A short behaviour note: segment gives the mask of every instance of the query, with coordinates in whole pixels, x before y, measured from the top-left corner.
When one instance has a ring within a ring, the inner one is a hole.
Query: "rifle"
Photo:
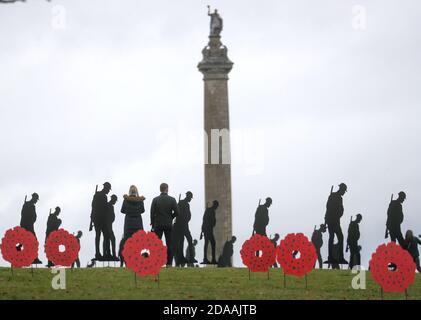
[[[181,194],[179,194],[179,200],[178,198],[179,202],[178,200],[179,203],[181,199]]]
[[[27,201],[27,195],[25,195],[24,201],[24,205]]]
[[[347,240],[346,252],[350,251],[349,250],[349,244]],[[352,216],[351,214],[350,221],[350,225],[352,222]],[[349,233],[348,236],[349,238]]]
[[[89,231],[92,231],[94,226],[94,224],[92,218],[92,210],[91,213],[91,217],[90,222]],[[95,191],[95,195],[97,194],[98,190],[98,185],[96,185]],[[92,209],[93,211],[93,208]]]
[[[385,234],[385,238],[386,240],[389,236],[389,231],[387,225],[386,226]],[[392,192],[391,199],[391,203],[393,200],[393,196],[394,196]]]

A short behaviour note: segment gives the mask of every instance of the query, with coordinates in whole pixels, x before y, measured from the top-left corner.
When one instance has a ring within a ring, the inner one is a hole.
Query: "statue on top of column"
[[[210,7],[208,4],[208,16],[212,17],[211,18],[210,27],[210,36],[220,36],[220,34],[223,28],[223,20],[216,9],[215,8],[214,13],[211,13]]]

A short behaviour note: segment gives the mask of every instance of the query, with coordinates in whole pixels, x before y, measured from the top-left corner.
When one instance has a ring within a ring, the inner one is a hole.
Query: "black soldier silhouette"
[[[323,267],[323,262],[321,254],[321,249],[323,245],[323,235],[326,231],[326,226],[325,224],[321,224],[317,230],[315,225],[315,227],[311,238],[311,242],[312,242],[316,250],[319,268],[320,269],[324,268]]]
[[[179,214],[176,218],[173,228],[174,252],[174,257],[176,266],[181,266],[186,264],[187,260],[184,256],[184,239],[186,238],[189,246],[192,245],[192,237],[189,228],[189,221],[191,220],[190,201],[192,200],[193,196],[192,192],[188,191],[185,198],[179,201],[178,206],[179,210]]]
[[[324,263],[339,264],[349,264],[344,258],[344,239],[342,231],[340,224],[340,220],[344,213],[343,200],[342,198],[347,190],[346,184],[340,183],[338,192],[331,192],[327,202],[326,208],[325,223],[328,227],[329,237],[329,250],[328,260]],[[338,241],[338,253],[337,258],[334,258],[333,251],[334,242],[335,234]]]
[[[58,217],[61,211],[60,207],[56,207],[54,212],[52,214],[50,210],[50,213],[47,221],[47,225],[45,241],[47,241],[48,237],[49,236],[51,232],[58,230],[62,222]],[[47,267],[51,267],[55,265],[49,260],[48,259]]]
[[[398,197],[395,201],[392,194],[392,199],[389,205],[387,213],[386,232],[386,239],[390,234],[391,241],[396,242],[396,239],[403,248],[404,242],[403,236],[401,230],[401,225],[403,221],[404,217],[402,206],[402,203],[406,200],[406,193],[402,191],[398,193]]]
[[[202,225],[202,229],[200,239],[204,238],[204,256],[202,264],[217,264],[215,255],[216,249],[216,243],[214,235],[213,230],[216,224],[216,210],[219,206],[219,202],[215,199],[211,207],[207,207],[204,213]],[[208,259],[208,248],[209,242],[211,245],[212,260],[210,262]]]
[[[194,267],[194,264],[198,262],[196,259],[196,250],[195,248],[198,242],[195,238],[192,243],[187,246],[186,252],[185,256],[187,261],[187,266],[190,267]]]
[[[173,219],[179,215],[179,211],[176,199],[168,195],[168,184],[162,183],[160,186],[160,190],[161,194],[153,199],[151,206],[151,223],[152,229],[161,240],[164,233],[165,237],[167,249],[167,265],[168,267],[172,265],[173,256],[172,243],[172,235]]]
[[[278,246],[278,242],[280,237],[278,233],[275,233],[274,237],[272,238],[270,238],[271,243],[273,244],[275,248]],[[278,268],[278,265],[276,261],[275,261],[273,265],[273,268]]]
[[[36,234],[34,228],[34,223],[36,222],[37,218],[36,209],[35,205],[39,200],[39,196],[37,193],[33,193],[30,200],[26,202],[26,196],[21,212],[21,217],[20,226],[30,232],[34,234],[36,238]],[[38,256],[33,262],[33,264],[39,264],[43,263],[39,260]]]
[[[230,240],[226,241],[223,247],[222,253],[219,258],[218,261],[218,267],[232,267],[232,259],[233,253],[234,251],[233,246],[236,240],[236,236],[233,236]]]
[[[264,204],[260,204],[260,200],[255,215],[255,219],[253,227],[253,234],[257,234],[261,235],[266,236],[266,228],[269,222],[269,218],[268,209],[271,205],[272,204],[272,200],[269,196],[266,200]]]
[[[360,252],[361,250],[361,246],[359,246],[358,242],[360,238],[360,234],[359,225],[362,220],[362,216],[361,214],[357,214],[356,219],[353,221],[351,216],[351,221],[348,228],[347,247],[347,252],[349,248],[349,252],[350,250],[349,267],[351,270],[355,266],[360,266],[361,264],[361,256]]]
[[[80,268],[81,264],[80,263],[79,254],[78,256],[74,262],[72,263],[71,268],[74,268],[75,264],[77,268]],[[80,240],[83,234],[82,231],[79,230],[77,233],[77,235],[75,236],[80,246]]]
[[[115,237],[112,226],[115,220],[115,213],[114,206],[118,200],[117,196],[113,194],[110,198],[110,201],[108,202],[108,206],[103,233],[104,233],[104,239],[105,243],[104,248],[104,260],[111,261],[117,261],[119,260],[116,254],[116,242]]]
[[[104,259],[100,252],[100,238],[102,233],[104,238],[103,241],[103,254],[106,249],[106,244],[108,243],[108,239],[105,239],[105,233],[104,233],[108,208],[109,208],[107,195],[111,190],[111,184],[108,182],[104,182],[102,191],[96,191],[93,198],[92,203],[91,219],[90,232],[94,226],[95,230],[95,259],[101,261]]]
[[[137,188],[135,185],[131,185],[129,189],[129,193],[123,196],[124,200],[121,209],[121,213],[125,214],[124,229],[123,239],[121,240],[119,248],[119,255],[122,267],[124,263],[122,253],[124,246],[125,242],[135,233],[140,230],[144,230],[142,215],[145,211],[144,204],[145,196],[140,196]]]
[[[416,266],[417,271],[421,274],[421,268],[420,264],[419,255],[418,245],[421,245],[421,240],[417,237],[413,235],[413,231],[411,230],[407,230],[405,237],[405,244],[404,248],[410,253],[413,259]]]

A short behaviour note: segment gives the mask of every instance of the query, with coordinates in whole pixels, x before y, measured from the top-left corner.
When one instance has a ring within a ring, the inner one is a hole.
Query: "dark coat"
[[[258,231],[264,231],[266,228],[269,222],[269,217],[268,210],[267,206],[263,205],[259,205],[256,211],[255,215],[255,219],[253,227],[256,232],[261,233]]]
[[[179,211],[179,215],[177,216],[176,221],[175,223],[183,226],[187,227],[189,222],[191,219],[191,215],[190,206],[189,202],[184,199],[185,200],[180,200],[178,204]]]
[[[223,247],[223,250],[221,255],[218,261],[218,267],[230,267],[232,266],[231,259],[233,255],[233,245],[232,241],[226,241]]]
[[[121,210],[122,213],[126,215],[125,219],[124,228],[124,237],[129,237],[134,233],[139,230],[143,230],[143,222],[141,214],[145,212],[144,205],[144,197],[129,196],[125,195]]]
[[[25,202],[22,208],[21,213],[21,219],[20,226],[25,229],[33,232],[34,228],[34,223],[36,222],[37,216],[35,206],[31,201],[27,201],[29,202]]]
[[[402,204],[397,200],[392,200],[390,203],[387,213],[387,220],[386,224],[388,228],[393,229],[397,227],[398,226],[400,226],[403,221],[404,216],[403,215]]]
[[[414,236],[413,239],[408,243],[406,240],[406,248],[409,253],[410,253],[413,258],[419,257],[419,254],[418,245],[421,244],[421,243],[420,239]]]
[[[50,214],[47,221],[46,238],[47,239],[50,233],[54,231],[58,230],[62,222],[61,219],[58,218],[56,214]]]
[[[359,224],[355,221],[353,221],[349,223],[347,243],[351,245],[354,244],[356,245],[357,244],[360,237]]]
[[[323,245],[323,235],[320,229],[316,229],[315,231],[314,229],[312,236],[311,241],[314,245],[316,249],[320,249]]]
[[[343,202],[342,196],[337,192],[333,192],[329,197],[326,206],[325,222],[328,224],[332,224],[339,223],[340,219],[343,215],[344,211]]]
[[[106,218],[106,223],[108,224],[112,224],[115,220],[115,214],[114,205],[109,202],[108,204],[108,208]]]
[[[101,224],[105,223],[108,209],[108,203],[107,196],[104,191],[98,191],[100,192],[96,192],[93,198],[92,203],[92,207],[91,218],[95,225],[96,224]]]
[[[161,193],[159,196],[154,198],[151,205],[151,224],[153,228],[172,228],[173,219],[179,215],[179,211],[178,206],[176,200],[172,197],[165,193]]]
[[[202,231],[204,234],[208,234],[213,232],[213,228],[215,227],[216,223],[216,212],[214,208],[212,207],[206,209],[203,218],[202,227]]]

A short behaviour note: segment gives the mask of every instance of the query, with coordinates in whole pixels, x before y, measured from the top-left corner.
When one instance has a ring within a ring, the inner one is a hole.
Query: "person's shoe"
[[[112,260],[110,261],[116,261],[117,262],[121,260],[116,256],[115,255],[111,257]]]
[[[33,261],[32,265],[33,264],[42,264],[42,260],[41,262],[38,257]]]
[[[95,256],[95,260],[99,261],[103,261],[103,257],[100,253],[96,253]]]
[[[203,262],[200,263],[204,265],[210,264],[209,260],[205,259],[204,258]]]

